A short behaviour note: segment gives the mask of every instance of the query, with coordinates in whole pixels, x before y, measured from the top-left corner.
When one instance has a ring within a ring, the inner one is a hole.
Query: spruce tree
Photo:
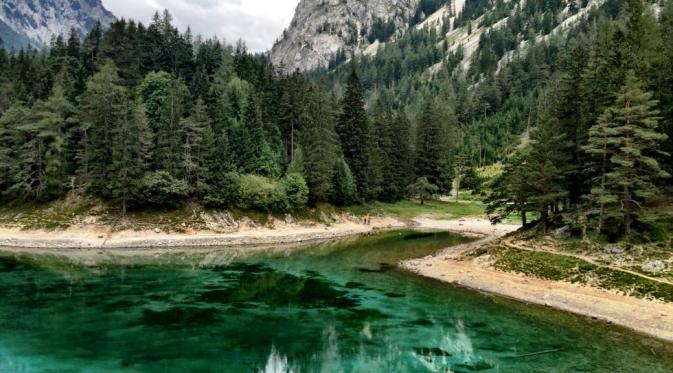
[[[530,151],[527,158],[526,170],[529,183],[529,202],[540,214],[543,232],[547,232],[550,214],[556,212],[560,204],[568,196],[566,175],[572,147],[561,127],[557,119],[547,113],[543,113],[536,128],[531,133]]]
[[[111,159],[107,176],[109,182],[110,196],[113,200],[121,205],[121,215],[126,215],[128,203],[138,192],[140,186],[139,182],[145,172],[144,155],[147,151],[144,147],[148,145],[142,140],[149,131],[144,107],[139,99],[136,103],[127,102],[126,110],[119,122],[112,130],[110,147],[111,151]]]
[[[342,103],[342,110],[337,125],[337,132],[341,140],[343,154],[352,172],[359,196],[364,196],[368,193],[367,174],[369,165],[370,149],[370,136],[369,121],[365,110],[362,86],[358,76],[354,69],[350,75]]]
[[[259,101],[255,96],[249,97],[242,125],[239,125],[241,138],[239,137],[241,153],[238,154],[241,167],[244,172],[257,175],[269,177],[277,177],[280,173],[279,165],[276,156],[271,149],[264,132],[264,127],[261,110],[259,106]]]
[[[618,197],[608,186],[608,174],[611,170],[611,158],[616,152],[616,147],[619,143],[615,120],[616,110],[610,108],[601,116],[596,124],[589,131],[589,135],[588,144],[583,148],[586,153],[594,159],[589,165],[592,174],[596,175],[591,181],[592,186],[590,194],[586,197],[590,205],[592,211],[595,205],[598,210],[598,217],[597,232],[601,234],[606,214],[606,207],[617,202]]]
[[[26,123],[29,114],[28,110],[22,104],[18,103],[11,106],[0,118],[0,189],[0,195],[3,200],[11,201],[19,198],[21,189],[21,165],[18,161],[23,139],[18,129]]]
[[[112,150],[110,146],[115,128],[120,125],[120,119],[127,116],[129,99],[127,91],[122,85],[115,66],[111,61],[107,61],[100,69],[87,83],[87,88],[80,100],[80,120],[83,130],[84,145],[81,151],[82,167],[81,173],[84,181],[88,182],[88,189],[95,194],[111,198],[109,187],[110,175],[110,165],[112,161]]]
[[[181,126],[184,133],[182,158],[182,162],[185,178],[193,187],[197,187],[201,184],[206,184],[210,168],[214,159],[214,150],[213,136],[211,124],[205,105],[201,99],[198,99],[192,110],[190,117],[183,120]]]
[[[348,165],[344,158],[339,157],[335,162],[333,176],[331,202],[338,206],[346,206],[351,205],[357,202],[357,192],[354,178]]]
[[[645,201],[659,193],[657,182],[671,175],[661,169],[656,157],[663,154],[658,150],[660,143],[666,140],[667,136],[658,132],[659,112],[655,109],[656,103],[652,98],[652,94],[644,91],[641,87],[641,83],[632,74],[628,74],[626,83],[619,94],[615,103],[610,109],[614,116],[614,134],[609,141],[617,143],[617,150],[611,159],[612,169],[607,176],[607,181],[610,187],[618,197],[618,202],[624,223],[624,230],[627,235],[631,233],[633,221]]]
[[[332,190],[332,185],[335,168],[334,160],[338,157],[339,140],[335,130],[335,119],[333,106],[324,92],[314,89],[309,93],[305,112],[302,116],[300,125],[303,129],[301,136],[301,145],[303,160],[304,175],[310,191],[310,202],[315,203],[328,201]]]
[[[450,178],[447,172],[448,164],[448,155],[447,131],[442,117],[435,107],[435,103],[431,100],[427,100],[423,107],[417,132],[416,157],[416,175],[419,177],[426,177],[430,183],[436,185],[443,191],[450,188]]]
[[[172,176],[177,179],[181,179],[185,177],[184,170],[181,163],[181,158],[183,147],[183,142],[184,130],[182,127],[182,120],[184,116],[188,111],[188,90],[185,84],[179,80],[174,80],[168,89],[165,100],[163,101],[159,110],[159,116],[156,131],[156,146],[154,152],[155,169],[166,171]]]

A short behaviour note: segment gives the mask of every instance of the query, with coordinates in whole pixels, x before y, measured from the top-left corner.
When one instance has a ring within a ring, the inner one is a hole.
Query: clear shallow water
[[[420,257],[463,240],[455,235],[398,232],[336,244],[327,244],[299,250],[275,250],[233,260],[230,252],[161,255],[157,258],[114,259],[95,266],[79,266],[61,258],[0,253],[0,372],[18,371],[85,372],[189,372],[204,371],[241,372],[673,372],[673,350],[671,346],[584,318],[482,295],[418,277],[391,267],[400,259]]]

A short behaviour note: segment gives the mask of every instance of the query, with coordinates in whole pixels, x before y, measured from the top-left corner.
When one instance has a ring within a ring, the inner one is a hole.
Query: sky
[[[231,43],[243,38],[250,50],[261,51],[270,49],[276,39],[290,23],[299,0],[103,0],[103,5],[119,18],[133,19],[148,24],[155,11],[168,9],[174,17],[174,24],[183,31],[190,25],[194,35],[200,34],[206,37],[216,36],[225,39]]]

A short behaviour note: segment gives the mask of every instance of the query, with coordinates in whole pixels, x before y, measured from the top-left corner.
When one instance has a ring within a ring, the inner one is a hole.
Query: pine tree
[[[350,76],[342,104],[342,113],[340,114],[336,129],[341,141],[343,154],[352,172],[359,196],[364,196],[368,193],[367,176],[367,171],[369,166],[370,148],[370,135],[369,122],[364,105],[363,93],[361,83],[354,69]]]
[[[436,185],[430,183],[426,177],[420,177],[416,182],[408,186],[408,190],[411,195],[418,197],[422,205],[424,205],[426,200],[432,199],[434,195],[438,193],[439,189]]]
[[[631,234],[633,221],[642,207],[642,203],[658,193],[657,180],[671,176],[666,172],[662,170],[656,158],[660,143],[666,140],[667,136],[658,132],[659,111],[655,110],[656,102],[652,100],[652,94],[644,91],[641,87],[641,83],[630,73],[626,82],[619,94],[615,103],[610,109],[613,113],[615,124],[613,141],[617,143],[617,151],[611,159],[612,171],[608,173],[607,180],[610,187],[617,194],[620,211],[623,216],[625,234]]]

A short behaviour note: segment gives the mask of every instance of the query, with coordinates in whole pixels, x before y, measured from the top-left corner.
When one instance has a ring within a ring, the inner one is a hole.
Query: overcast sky
[[[189,24],[195,36],[200,33],[204,36],[217,36],[233,43],[240,38],[244,40],[250,49],[258,51],[270,49],[275,40],[289,24],[299,0],[103,0],[103,5],[118,17],[131,18],[147,24],[156,10],[169,9],[175,19],[174,23],[183,31]]]

